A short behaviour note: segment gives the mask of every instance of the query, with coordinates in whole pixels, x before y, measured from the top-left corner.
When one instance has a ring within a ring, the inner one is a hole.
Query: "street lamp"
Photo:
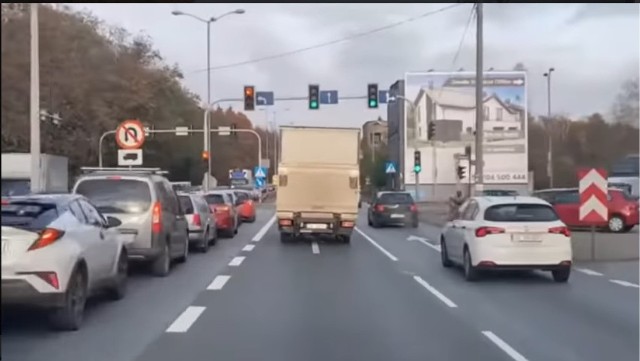
[[[551,79],[552,73],[556,69],[552,67],[542,75],[547,79],[547,132],[548,138],[547,171],[549,176],[550,188],[553,188],[554,184],[553,165],[553,154],[552,133],[550,128],[551,124]]]
[[[210,49],[211,45],[211,23],[218,21],[226,16],[236,14],[240,15],[245,13],[245,9],[238,9],[224,13],[219,16],[213,16],[207,19],[200,17],[196,15],[178,10],[171,11],[171,14],[175,16],[186,16],[194,19],[207,25],[207,102],[205,112],[203,128],[204,142],[204,152],[210,152],[210,146],[209,141],[210,137],[209,126],[209,112],[211,104],[211,53]],[[208,160],[207,174],[204,186],[205,190],[209,190],[209,176],[211,173],[211,156]]]

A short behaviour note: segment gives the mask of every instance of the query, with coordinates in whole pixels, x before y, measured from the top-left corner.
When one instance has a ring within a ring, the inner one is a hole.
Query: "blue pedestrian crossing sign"
[[[256,166],[254,169],[254,178],[258,179],[259,178],[263,178],[263,179],[267,177],[267,171],[265,167]]]
[[[392,174],[397,172],[396,167],[394,162],[386,162],[385,169],[385,173],[390,174]]]

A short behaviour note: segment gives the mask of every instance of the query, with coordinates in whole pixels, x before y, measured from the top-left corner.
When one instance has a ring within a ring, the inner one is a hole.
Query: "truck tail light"
[[[417,212],[417,206],[415,204],[411,204],[413,205],[410,205],[410,211],[413,212]]]

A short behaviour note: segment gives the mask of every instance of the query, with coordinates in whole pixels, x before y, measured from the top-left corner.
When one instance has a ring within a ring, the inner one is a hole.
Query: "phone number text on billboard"
[[[510,172],[506,172],[502,173],[486,173],[483,175],[484,183],[527,183],[528,178],[526,173]]]

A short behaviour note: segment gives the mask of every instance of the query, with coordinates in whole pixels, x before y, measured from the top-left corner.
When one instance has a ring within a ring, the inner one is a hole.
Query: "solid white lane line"
[[[263,238],[266,233],[276,220],[276,216],[274,215],[256,234],[252,239],[253,242],[258,242]]]
[[[167,328],[166,332],[171,333],[182,333],[187,332],[192,325],[199,317],[204,311],[207,307],[195,306],[188,306],[183,313]]]
[[[457,308],[457,305],[452,301],[432,286],[419,276],[413,276],[414,280],[438,298],[449,307],[452,308]]]
[[[599,272],[590,269],[584,268],[573,268],[577,271],[588,275],[595,276],[603,276],[603,274]]]
[[[238,256],[233,258],[228,265],[236,267],[236,266],[240,266],[245,259],[246,258],[242,256]]]
[[[627,281],[611,279],[610,282],[618,284],[622,286],[628,287],[639,288],[640,288],[640,285],[632,283]]]
[[[314,254],[319,254],[320,252],[319,246],[317,242],[312,242],[311,246],[313,255]]]
[[[393,261],[398,261],[398,259],[392,254],[385,249],[358,228],[356,226],[355,230],[359,233],[368,241],[377,248],[390,259]]]
[[[207,290],[221,290],[231,277],[232,276],[226,275],[217,275],[211,283],[207,288]]]
[[[509,345],[491,331],[482,331],[483,334],[507,354],[515,361],[528,361],[524,356],[519,353]]]
[[[242,251],[250,252],[251,251],[255,248],[255,245],[251,244],[248,244],[243,247]]]

